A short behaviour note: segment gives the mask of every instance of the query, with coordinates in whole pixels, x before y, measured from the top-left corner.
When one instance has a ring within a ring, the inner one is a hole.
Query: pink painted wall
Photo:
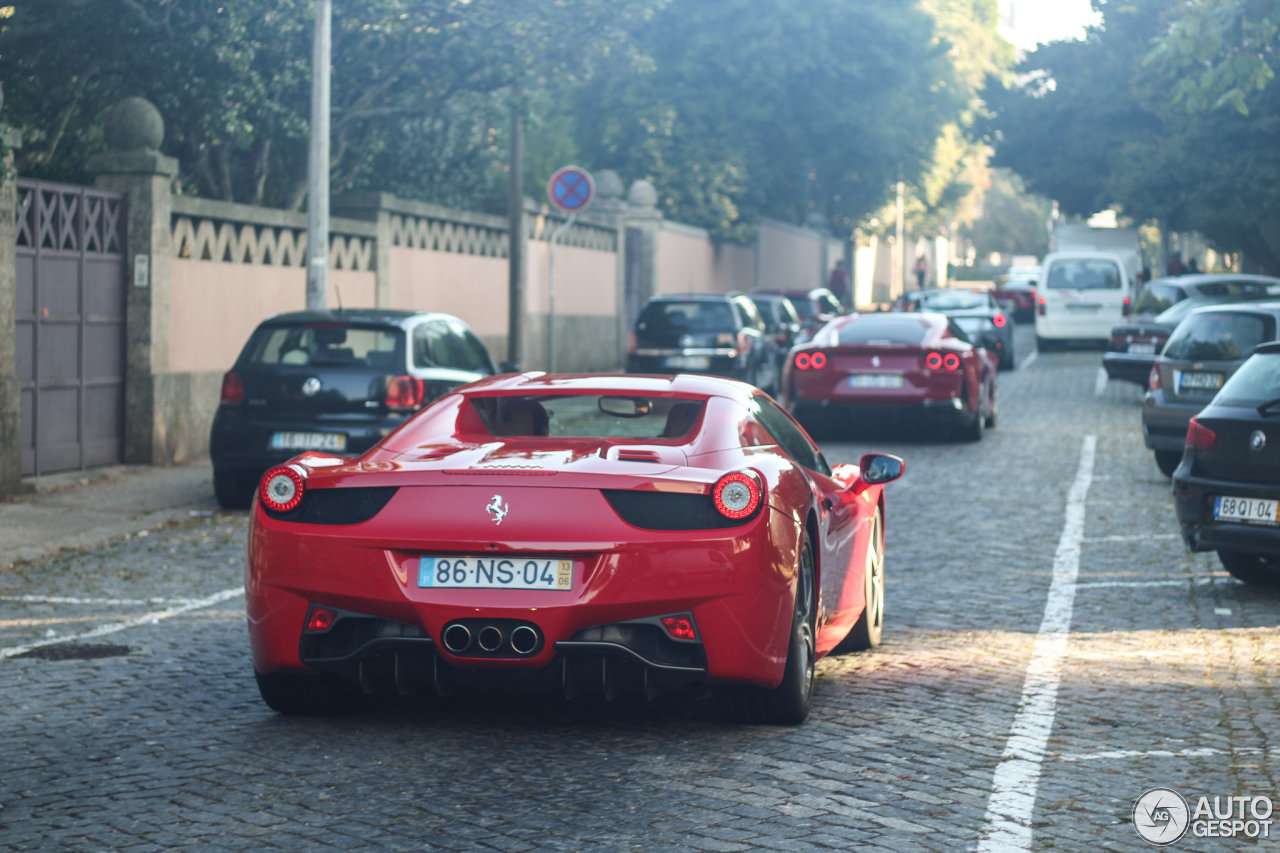
[[[662,228],[657,233],[657,257],[655,263],[654,294],[665,294],[714,292],[722,290],[714,275],[714,253],[712,244],[705,234],[699,235],[681,230]]]
[[[760,265],[758,285],[767,288],[788,288],[825,286],[826,282],[822,268],[822,242],[825,238],[821,234],[790,226],[765,223],[759,227],[758,234]]]
[[[174,258],[171,262],[169,318],[169,373],[223,371],[231,366],[249,335],[261,320],[272,314],[304,309],[306,305],[306,281],[304,268],[219,262]],[[337,307],[336,292],[340,292],[342,305],[348,307],[374,306],[374,272],[330,270],[330,306]]]
[[[713,289],[720,292],[739,291],[749,291],[755,286],[756,274],[756,251],[754,246],[745,246],[723,243],[714,245]]]
[[[507,331],[508,299],[508,259],[392,246],[389,251],[389,308],[443,312],[458,316],[480,336],[506,335]]]
[[[616,316],[618,309],[618,281],[617,256],[612,252],[562,245],[555,247],[556,316]],[[543,241],[532,241],[527,244],[526,293],[527,311],[532,314],[547,314],[549,309],[549,262],[550,244]]]

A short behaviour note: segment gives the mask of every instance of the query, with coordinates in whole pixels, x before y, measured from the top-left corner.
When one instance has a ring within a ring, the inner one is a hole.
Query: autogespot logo
[[[1187,802],[1178,792],[1165,788],[1154,788],[1145,792],[1135,803],[1133,811],[1133,821],[1139,835],[1150,843],[1163,846],[1176,842],[1186,834],[1190,821],[1190,810]]]

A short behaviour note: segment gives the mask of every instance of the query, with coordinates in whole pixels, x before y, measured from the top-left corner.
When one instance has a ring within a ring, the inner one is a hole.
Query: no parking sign
[[[577,213],[588,206],[594,194],[594,182],[590,173],[577,166],[566,166],[557,170],[549,181],[548,192],[551,203],[565,213]]]

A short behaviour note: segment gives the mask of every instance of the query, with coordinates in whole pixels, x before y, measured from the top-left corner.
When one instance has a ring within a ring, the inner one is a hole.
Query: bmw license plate
[[[1215,372],[1182,372],[1179,384],[1179,390],[1200,390],[1217,391],[1222,385],[1224,381],[1224,374]]]
[[[559,558],[440,556],[421,556],[419,560],[418,583],[419,588],[459,588],[572,591],[574,560]]]
[[[697,370],[706,369],[710,366],[710,358],[706,356],[670,356],[665,359],[665,364],[666,368]]]
[[[1269,524],[1280,524],[1280,501],[1275,500],[1225,496],[1217,496],[1214,502],[1214,518],[1220,520],[1250,522]]]
[[[901,374],[853,374],[848,377],[849,386],[855,388],[900,388],[904,382]]]
[[[346,449],[347,437],[345,433],[327,433],[283,431],[272,434],[268,448],[275,450],[319,450],[341,452]]]
[[[1152,343],[1130,343],[1128,346],[1128,353],[1132,354],[1149,355],[1155,354],[1155,345]]]

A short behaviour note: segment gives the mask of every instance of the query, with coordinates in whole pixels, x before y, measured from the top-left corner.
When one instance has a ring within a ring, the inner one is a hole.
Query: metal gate
[[[125,340],[125,202],[121,194],[88,188],[19,179],[17,224],[16,363],[21,399],[21,468],[24,476],[119,463],[123,457]]]

